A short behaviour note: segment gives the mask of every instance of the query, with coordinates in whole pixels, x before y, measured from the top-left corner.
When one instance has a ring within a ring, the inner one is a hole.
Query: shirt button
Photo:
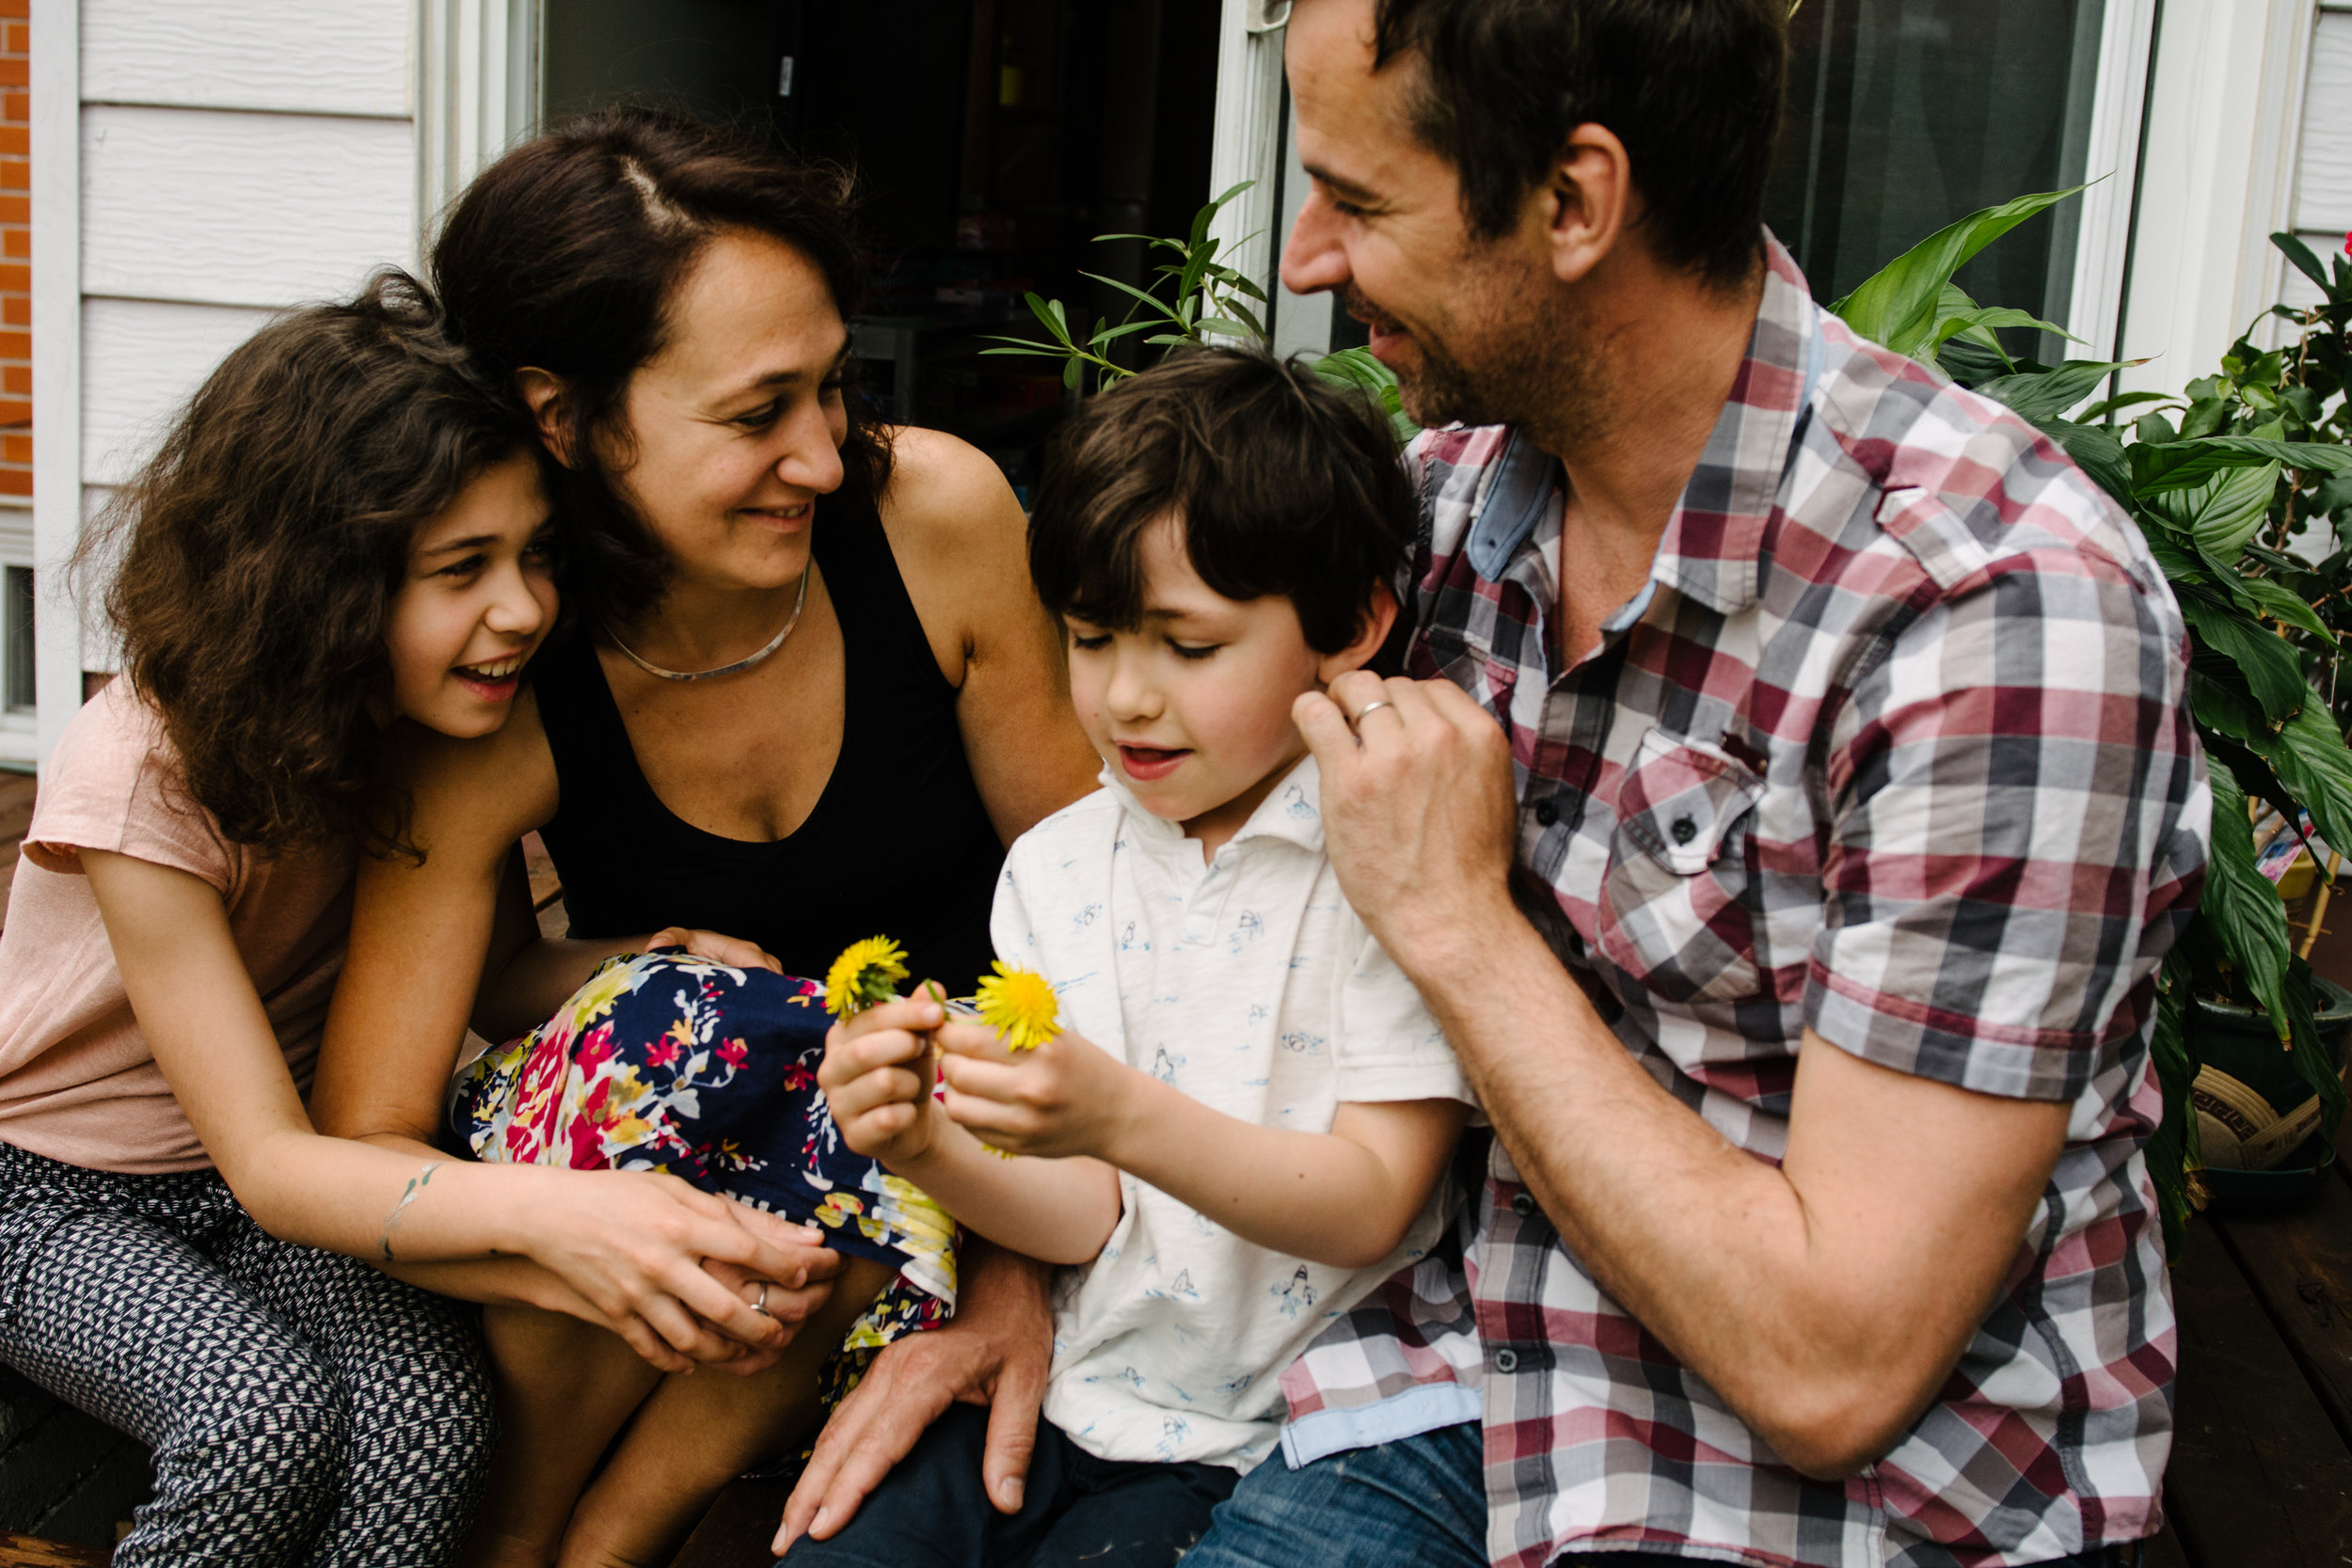
[[[1697,832],[1696,824],[1692,818],[1686,816],[1677,819],[1673,823],[1670,832],[1675,842],[1679,845],[1688,845],[1695,838]]]
[[[1539,825],[1547,828],[1555,824],[1559,817],[1559,808],[1554,800],[1547,799],[1536,805],[1534,809],[1534,816]]]
[[[1499,1372],[1507,1375],[1515,1372],[1518,1364],[1518,1356],[1513,1349],[1505,1347],[1498,1350],[1494,1356],[1494,1365]]]
[[[1511,1208],[1514,1213],[1522,1218],[1528,1217],[1535,1212],[1537,1205],[1530,1193],[1522,1192],[1514,1196],[1511,1201]]]

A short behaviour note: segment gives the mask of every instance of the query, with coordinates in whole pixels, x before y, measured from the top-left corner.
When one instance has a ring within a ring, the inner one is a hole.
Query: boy
[[[1373,657],[1396,615],[1391,588],[1417,520],[1384,420],[1364,398],[1260,354],[1220,349],[1179,357],[1098,398],[1073,427],[1031,526],[1031,572],[1066,629],[1073,702],[1104,764],[1103,789],[1041,823],[1012,847],[992,922],[999,956],[1053,982],[1064,1031],[1022,1053],[920,999],[879,1007],[834,1035],[819,1080],[845,1140],[926,1190],[971,1229],[1046,1260],[1079,1266],[1057,1291],[1054,1364],[1023,1511],[1001,1517],[979,1490],[983,1414],[952,1409],[838,1535],[796,1543],[787,1564],[1171,1564],[1206,1528],[1210,1509],[1279,1441],[1280,1371],[1318,1331],[1428,1245],[1440,1225],[1434,1194],[1467,1112],[1468,1091],[1436,1022],[1345,904],[1323,850],[1316,770],[1290,717],[1293,702]],[[941,1024],[943,1099],[930,1094],[929,1029]]]

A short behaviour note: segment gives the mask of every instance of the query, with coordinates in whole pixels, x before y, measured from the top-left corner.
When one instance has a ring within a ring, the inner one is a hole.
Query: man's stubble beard
[[[1466,293],[1442,340],[1424,328],[1413,332],[1420,363],[1398,375],[1404,411],[1425,428],[1453,423],[1532,427],[1552,443],[1582,444],[1609,424],[1609,375],[1591,331],[1579,311],[1549,290],[1518,291],[1481,278]],[[1383,316],[1351,283],[1342,293],[1342,303],[1353,315]]]

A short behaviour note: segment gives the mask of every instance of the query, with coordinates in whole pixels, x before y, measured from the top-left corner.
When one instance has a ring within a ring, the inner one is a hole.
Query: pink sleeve
[[[212,817],[181,792],[177,784],[176,758],[154,713],[129,690],[127,680],[116,679],[82,707],[69,724],[40,779],[35,812],[24,847],[27,858],[50,871],[79,873],[78,850],[89,848],[117,852],[197,875],[228,897],[233,894],[240,856],[221,837]]]

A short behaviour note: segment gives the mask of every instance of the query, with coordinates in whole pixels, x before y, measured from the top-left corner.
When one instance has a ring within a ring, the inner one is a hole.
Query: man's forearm
[[[1841,1380],[1860,1355],[1830,1298],[1818,1291],[1804,1202],[1781,1171],[1743,1153],[1666,1092],[1628,1052],[1534,928],[1504,901],[1490,919],[1452,928],[1463,935],[1396,955],[1436,1011],[1518,1174],[1567,1245],[1605,1291],[1762,1431],[1778,1426],[1769,1409],[1793,1386]]]

